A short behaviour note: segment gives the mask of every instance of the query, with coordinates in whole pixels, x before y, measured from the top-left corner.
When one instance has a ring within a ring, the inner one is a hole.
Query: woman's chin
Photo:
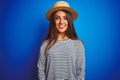
[[[59,33],[65,33],[65,30],[59,30]]]

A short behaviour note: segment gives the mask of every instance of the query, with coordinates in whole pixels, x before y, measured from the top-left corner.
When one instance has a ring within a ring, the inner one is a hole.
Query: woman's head
[[[46,39],[46,40],[50,39],[54,40],[52,39],[57,40],[58,35],[60,34],[64,34],[64,36],[66,36],[71,39],[77,39],[78,37],[77,36],[74,28],[72,16],[70,12],[64,10],[60,10],[55,12],[51,15],[49,28],[48,32],[48,35]]]
[[[69,38],[75,39],[74,38],[78,36],[76,35],[73,23],[73,19],[74,20],[76,19],[78,15],[76,11],[70,7],[70,6],[67,2],[63,1],[59,1],[57,2],[56,2],[50,10],[48,10],[47,14],[46,12],[46,17],[50,22],[48,34],[50,36],[47,36],[46,40],[51,39],[52,39],[56,40],[59,34],[62,33]]]

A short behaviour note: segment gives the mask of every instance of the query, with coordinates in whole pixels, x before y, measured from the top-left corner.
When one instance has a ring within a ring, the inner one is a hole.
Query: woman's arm
[[[38,68],[38,76],[39,80],[46,80],[45,71],[45,64],[46,60],[45,53],[44,54],[45,50],[44,46],[41,46],[39,53],[40,51],[39,55],[40,54],[38,62],[38,66],[37,64]]]
[[[85,78],[85,52],[84,47],[82,42],[79,42],[79,44],[77,44],[78,46],[77,58],[76,63],[76,70],[77,80],[84,80]]]

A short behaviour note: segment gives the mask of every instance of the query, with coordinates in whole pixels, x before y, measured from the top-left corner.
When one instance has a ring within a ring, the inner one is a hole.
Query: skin
[[[67,38],[69,37],[65,36],[65,32],[68,28],[68,23],[66,13],[63,11],[57,11],[55,15],[55,21],[56,27],[59,32],[58,36],[58,40],[62,40],[69,39]]]

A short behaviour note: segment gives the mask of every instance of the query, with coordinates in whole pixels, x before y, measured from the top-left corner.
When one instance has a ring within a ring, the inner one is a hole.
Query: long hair
[[[49,28],[48,31],[47,35],[44,41],[47,41],[48,42],[46,47],[45,49],[45,53],[47,56],[48,52],[47,54],[48,50],[49,49],[56,43],[59,31],[57,30],[55,22],[55,13],[58,11],[55,12],[51,15]],[[66,15],[68,23],[68,27],[66,31],[65,32],[65,37],[66,35],[69,39],[78,40],[78,37],[75,30],[73,23],[73,19],[71,13],[67,11],[63,10],[61,11],[63,11],[67,14]]]

